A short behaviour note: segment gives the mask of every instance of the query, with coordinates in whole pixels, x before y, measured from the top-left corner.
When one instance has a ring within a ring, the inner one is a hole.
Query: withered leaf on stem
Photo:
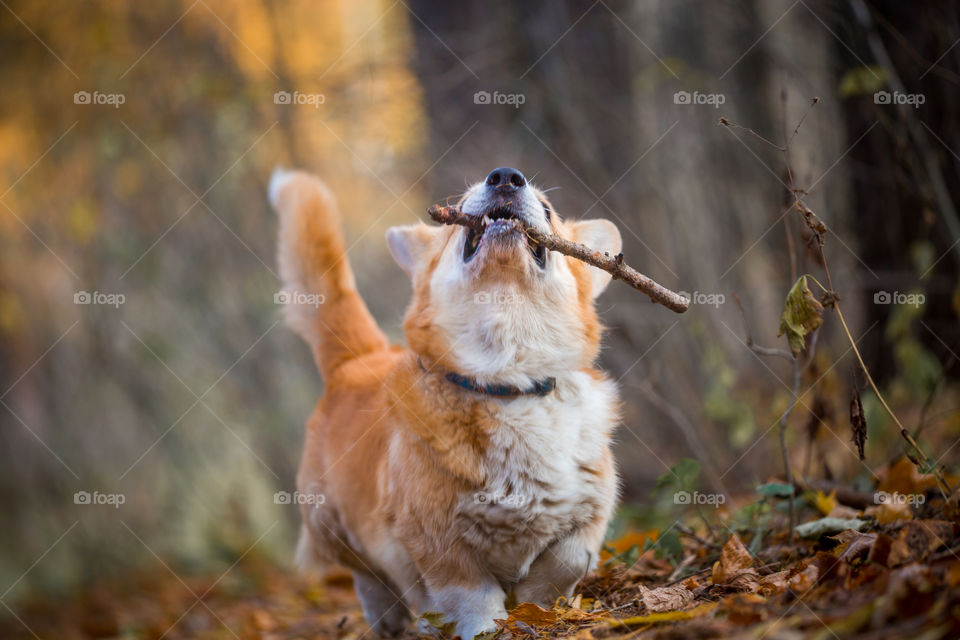
[[[867,436],[867,426],[864,412],[859,390],[855,388],[850,403],[850,420],[852,431],[852,440],[857,447],[859,459],[864,461],[865,453],[865,444]]]
[[[786,334],[794,357],[798,356],[805,349],[805,336],[819,328],[822,323],[823,305],[814,297],[807,284],[807,275],[799,278],[791,288],[786,298],[783,309],[778,337]]]

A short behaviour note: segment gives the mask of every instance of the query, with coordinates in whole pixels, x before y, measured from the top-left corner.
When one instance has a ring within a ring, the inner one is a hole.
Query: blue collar
[[[501,384],[480,384],[474,379],[470,377],[451,372],[444,373],[445,379],[467,390],[486,395],[507,398],[526,396],[544,396],[552,392],[556,386],[556,377],[551,377],[534,381],[532,387],[524,389],[511,385]],[[430,372],[423,364],[418,355],[418,365],[425,371]]]

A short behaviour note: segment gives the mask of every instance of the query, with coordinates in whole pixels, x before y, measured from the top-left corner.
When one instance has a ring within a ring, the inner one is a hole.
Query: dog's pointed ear
[[[419,224],[391,227],[386,231],[386,238],[389,250],[397,264],[413,279],[420,267],[425,262],[428,251],[439,231],[440,227],[431,227],[420,223]]]
[[[619,254],[622,248],[622,240],[618,227],[608,220],[602,219],[592,219],[579,221],[572,223],[574,240],[600,252],[605,252],[612,256]],[[596,267],[590,266],[589,271],[591,278],[591,294],[595,299],[606,287],[612,278],[611,274]]]

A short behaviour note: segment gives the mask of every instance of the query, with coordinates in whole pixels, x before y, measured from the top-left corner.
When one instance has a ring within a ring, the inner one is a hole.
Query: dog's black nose
[[[521,172],[513,168],[506,167],[502,167],[493,170],[486,179],[485,184],[490,187],[494,187],[499,192],[512,192],[525,186],[526,182],[525,178]]]

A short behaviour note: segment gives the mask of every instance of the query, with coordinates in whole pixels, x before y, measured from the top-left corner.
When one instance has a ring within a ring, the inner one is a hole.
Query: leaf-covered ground
[[[694,508],[688,525],[679,521],[660,531],[630,531],[609,545],[600,568],[582,583],[575,597],[546,610],[527,603],[518,605],[493,637],[509,640],[540,637],[584,640],[626,638],[914,638],[960,638],[960,489],[945,501],[933,477],[920,475],[909,461],[903,460],[886,468],[873,494],[842,487],[830,492],[809,492],[795,500],[799,525],[791,543],[781,485],[765,485],[737,505],[705,517]],[[224,575],[182,578],[161,563],[150,572],[90,588],[63,602],[39,600],[21,607],[0,631],[3,638],[259,638],[277,640],[317,638],[371,638],[347,574],[335,572],[314,583],[299,578],[261,557],[250,554]]]

